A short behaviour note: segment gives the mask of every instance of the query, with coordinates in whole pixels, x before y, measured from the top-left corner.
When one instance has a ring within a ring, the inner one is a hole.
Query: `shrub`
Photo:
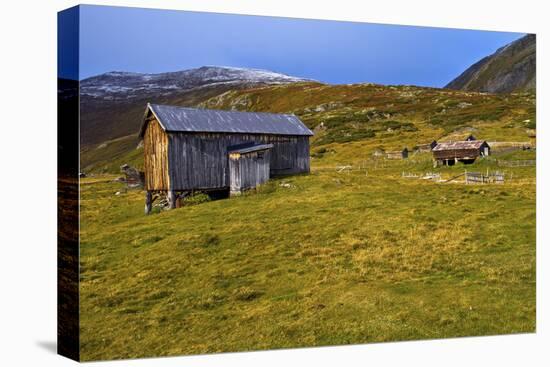
[[[208,294],[204,295],[201,297],[199,299],[196,303],[197,308],[205,310],[208,310],[214,308],[219,305],[222,304],[225,299],[224,295],[221,293],[217,291],[213,291]]]
[[[200,242],[201,246],[205,247],[209,247],[216,246],[220,244],[221,240],[219,236],[214,234],[205,234],[200,237]]]
[[[187,197],[182,200],[182,204],[185,205],[195,205],[211,201],[211,198],[206,194],[201,192],[197,192]]]
[[[310,156],[313,158],[322,158],[327,151],[327,149],[323,147],[319,149]]]
[[[263,194],[270,194],[276,191],[276,183],[272,181],[269,181],[261,185],[256,188],[256,193]]]
[[[343,125],[347,123],[365,123],[370,121],[375,115],[370,111],[366,113],[350,113],[333,116],[328,117],[323,120],[324,125],[328,128],[336,128]]]
[[[371,129],[367,128],[363,128],[343,127],[343,128],[331,130],[327,134],[316,141],[316,145],[321,145],[333,143],[344,143],[361,140],[374,137],[376,133]]]
[[[405,131],[416,131],[418,130],[414,124],[409,122],[403,122],[392,120],[386,120],[382,122],[382,125],[384,129],[400,130]]]
[[[153,236],[146,238],[142,241],[141,242],[140,244],[143,245],[152,244],[160,241],[164,238],[162,236],[154,235]]]
[[[459,105],[460,103],[459,101],[455,100],[448,100],[447,102],[446,100],[445,106],[449,108],[450,107],[455,107]]]
[[[241,301],[251,301],[257,298],[261,295],[261,293],[249,287],[242,287],[235,290],[234,295],[235,299]]]

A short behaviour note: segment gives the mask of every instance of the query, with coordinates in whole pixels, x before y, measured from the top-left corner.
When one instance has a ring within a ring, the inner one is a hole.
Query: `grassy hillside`
[[[208,202],[148,216],[143,215],[144,194],[140,191],[128,191],[119,183],[112,182],[112,175],[81,180],[81,343],[83,360],[233,351],[510,333],[535,331],[535,167],[506,168],[507,180],[503,185],[470,185],[401,178],[402,171],[422,173],[432,169],[430,155],[418,155],[406,161],[363,161],[362,156],[374,145],[393,143],[391,134],[383,141],[370,143],[369,138],[348,143],[316,141],[316,146],[338,151],[313,160],[312,174],[273,180],[256,192],[236,198]],[[425,122],[391,116],[394,120],[413,123],[419,130],[402,132],[409,142],[429,138]],[[324,102],[313,94],[299,103],[290,97],[286,104],[309,109]],[[484,159],[466,168],[479,171],[500,169],[494,160]],[[436,169],[446,179],[464,171],[464,165]],[[534,159],[533,152],[513,152],[498,159]],[[332,162],[337,160],[354,165],[350,173],[337,173]],[[509,130],[519,135],[523,128],[519,122]],[[481,121],[479,127],[488,128],[495,122]],[[310,86],[303,86],[299,95],[307,96]],[[352,157],[354,146],[365,148]],[[304,118],[312,127],[320,122]],[[490,97],[481,105],[498,102]],[[369,90],[375,87],[343,87]],[[519,106],[516,113],[523,118],[524,113]],[[327,119],[331,111],[318,113]],[[370,127],[385,120],[377,118]]]
[[[329,86],[313,82],[224,92],[195,104],[208,108],[295,113],[316,133],[312,140],[312,174],[271,180],[257,191],[238,198],[206,202],[171,211],[154,210],[153,216],[143,216],[144,194],[112,181],[123,162],[142,167],[142,151],[134,134],[83,147],[80,165],[97,176],[83,179],[81,186],[81,344],[83,360],[265,349],[526,332],[535,330],[535,167],[499,167],[496,161],[536,159],[533,151],[514,151],[479,160],[474,165],[433,168],[430,153],[416,153],[403,162],[372,158],[376,149],[391,150],[471,134],[489,141],[532,141],[536,130],[534,94],[497,95],[405,86],[353,85]],[[502,185],[468,185],[402,177],[403,172],[421,175],[435,170],[446,180],[465,171],[505,171],[507,181]],[[352,171],[336,172],[337,165],[352,165]]]
[[[313,154],[323,151],[330,154],[316,154],[314,159],[321,159],[329,163],[358,156],[369,157],[375,149],[396,149],[406,147],[411,149],[420,144],[428,143],[435,139],[444,139],[461,132],[472,133],[481,139],[492,141],[529,141],[536,124],[535,111],[535,96],[531,94],[498,95],[406,86],[385,86],[368,84],[331,86],[315,83],[299,83],[293,84],[223,92],[213,97],[209,95],[194,100],[195,104],[207,108],[294,113],[316,132],[312,142]],[[119,163],[133,163],[141,166],[136,139],[127,137],[108,141],[106,150],[104,144],[87,145],[82,152],[81,165],[84,171],[105,172],[118,172]]]
[[[138,133],[147,103],[170,104],[184,106],[194,106],[201,102],[226,91],[247,87],[247,85],[221,84],[222,85],[207,86],[190,90],[184,90],[174,94],[166,95],[160,94],[154,98],[150,97],[139,99],[132,98],[127,100],[96,98],[86,95],[81,96],[81,121],[80,125],[81,137],[81,146],[86,149],[102,144],[102,143]]]
[[[81,157],[80,161],[81,167],[85,167],[84,171],[93,171],[120,172],[120,166],[126,163],[141,169],[143,166],[143,148],[139,146],[139,140],[137,134],[135,134],[103,142],[104,143],[91,147],[89,146],[81,148]]]

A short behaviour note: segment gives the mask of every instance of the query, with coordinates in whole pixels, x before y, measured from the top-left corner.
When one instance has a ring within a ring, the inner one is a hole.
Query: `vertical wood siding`
[[[168,158],[170,190],[182,190],[225,188],[230,186],[228,147],[249,142],[274,145],[270,153],[270,175],[285,174],[307,173],[310,169],[309,154],[309,136],[293,136],[250,134],[206,133],[168,133]]]
[[[145,190],[169,190],[168,151],[168,137],[156,119],[152,119],[148,124],[143,138],[144,150]]]
[[[469,158],[474,159],[482,155],[482,152],[484,152],[484,144],[478,149],[453,149],[437,151],[433,151],[433,155],[435,159],[451,159],[458,158],[456,159]]]
[[[229,162],[230,184],[230,192],[240,192],[244,190],[256,187],[268,181],[270,176],[270,150],[262,150],[264,151],[259,151],[240,154],[238,158],[234,158],[230,157]]]

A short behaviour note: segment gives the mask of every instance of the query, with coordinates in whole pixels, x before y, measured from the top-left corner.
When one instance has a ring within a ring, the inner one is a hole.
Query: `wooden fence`
[[[483,174],[479,172],[464,172],[465,180],[465,184],[474,184],[495,183],[500,184],[504,183],[504,173],[499,171],[491,173]]]
[[[423,180],[435,180],[437,181],[441,180],[441,174],[436,172],[416,173],[402,171],[402,178],[425,179]]]
[[[536,166],[536,160],[517,160],[513,161],[503,160],[496,160],[498,166],[507,167],[519,167],[532,166]]]

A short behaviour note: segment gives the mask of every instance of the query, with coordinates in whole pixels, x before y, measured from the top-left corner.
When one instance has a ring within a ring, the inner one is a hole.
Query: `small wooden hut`
[[[170,206],[174,208],[177,198],[193,191],[229,190],[231,184],[230,154],[235,152],[234,147],[244,143],[254,146],[271,145],[269,155],[269,176],[306,173],[310,170],[309,138],[314,134],[296,116],[287,114],[257,113],[200,109],[161,105],[148,104],[144,116],[139,136],[143,140],[146,201],[146,213],[150,211],[154,196],[166,195]],[[244,178],[240,185],[247,188],[249,180],[256,174],[251,172],[242,172],[242,169],[264,169],[265,165],[260,166],[248,163],[257,159],[266,149],[262,149],[255,152],[250,151],[242,154],[243,160],[235,163],[231,167],[239,167]],[[253,180],[265,180],[265,172]]]
[[[472,163],[479,157],[482,157],[490,155],[490,147],[486,141],[478,140],[471,141],[459,141],[441,142],[432,150],[434,161],[439,165],[453,165],[459,161],[467,164]]]
[[[380,148],[377,148],[373,151],[372,156],[375,158],[381,158],[385,157],[386,153],[385,153],[384,149]]]
[[[408,149],[406,148],[402,149],[404,150],[391,151],[387,151],[386,154],[386,158],[389,159],[404,159],[408,158]]]
[[[270,176],[270,151],[273,147],[273,144],[244,144],[237,146],[230,147],[228,151],[229,157],[230,187],[230,195],[239,195],[244,191],[258,186],[268,181]]]

